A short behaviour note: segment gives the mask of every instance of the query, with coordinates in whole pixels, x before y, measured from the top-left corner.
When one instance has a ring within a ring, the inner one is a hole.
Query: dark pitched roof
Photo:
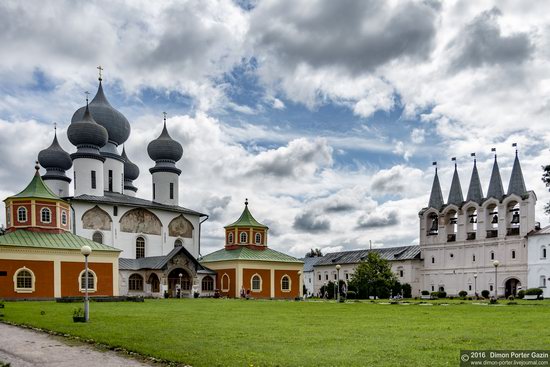
[[[525,183],[522,172],[521,166],[518,157],[516,150],[516,154],[513,166],[509,184],[507,194],[508,195],[514,194],[522,196],[527,190],[526,189]]]
[[[193,257],[185,247],[179,246],[174,248],[171,252],[166,255],[160,256],[146,257],[137,259],[123,258],[119,258],[119,270],[144,270],[146,269],[157,270],[163,269],[166,265],[168,261],[181,252],[194,263],[198,271],[210,273],[216,273],[202,265]]]
[[[471,178],[467,195],[466,201],[474,201],[480,204],[483,200],[483,194],[480,180],[477,168],[476,162],[474,159],[474,165]]]
[[[444,204],[443,199],[441,188],[437,172],[437,168],[436,168],[430,196],[428,206],[439,210],[443,205]]]
[[[453,204],[459,206],[462,204],[464,200],[461,186],[456,164],[455,163],[455,168],[449,193],[448,200],[447,204]]]
[[[304,262],[304,266],[303,271],[305,272],[309,272],[314,270],[313,268],[322,257],[323,256],[316,256],[314,257],[307,257],[299,259],[300,260]]]
[[[495,198],[501,200],[504,195],[503,185],[502,182],[496,155],[495,154],[495,158],[493,166],[488,190],[487,194],[487,198]]]
[[[384,259],[389,261],[402,260],[420,259],[420,246],[416,245],[411,246],[406,246],[383,248],[368,250],[369,249],[361,250],[349,251],[330,253],[326,254],[317,261],[313,266],[344,264],[351,264],[358,263],[366,258],[370,251],[376,252]]]
[[[118,205],[125,205],[135,207],[140,207],[158,209],[193,215],[206,216],[205,214],[198,212],[179,206],[168,205],[155,202],[114,192],[104,192],[104,196],[83,195],[67,198],[70,202],[76,201],[93,202],[91,203]]]

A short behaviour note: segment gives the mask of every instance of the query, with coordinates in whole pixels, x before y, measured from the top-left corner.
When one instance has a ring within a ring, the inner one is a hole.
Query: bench
[[[538,298],[538,296],[536,295],[525,295],[524,298],[524,300],[537,300]]]

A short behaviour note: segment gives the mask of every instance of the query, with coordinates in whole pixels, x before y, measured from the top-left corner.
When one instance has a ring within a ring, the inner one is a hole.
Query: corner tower
[[[47,148],[39,152],[38,159],[40,165],[46,169],[46,173],[42,177],[42,178],[51,191],[60,197],[69,197],[69,186],[71,179],[66,176],[66,171],[72,167],[72,161],[70,155],[59,145],[55,127],[54,134],[54,138],[52,144]]]
[[[153,187],[152,200],[162,204],[173,205],[178,205],[179,201],[179,176],[182,171],[175,166],[176,162],[180,160],[183,154],[183,150],[180,143],[172,139],[167,130],[166,125],[166,113],[164,113],[164,124],[162,132],[158,138],[150,142],[147,148],[148,154],[151,159],[155,161],[156,165],[149,170],[152,175]]]

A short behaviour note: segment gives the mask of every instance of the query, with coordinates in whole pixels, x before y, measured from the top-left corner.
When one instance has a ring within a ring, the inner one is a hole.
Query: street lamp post
[[[341,265],[337,264],[336,266],[337,274],[337,300],[339,303],[340,299],[340,289],[339,282],[340,280],[339,276],[339,272],[341,268]]]
[[[182,298],[182,278],[183,274],[181,273],[179,273],[179,298]]]
[[[477,278],[478,274],[476,273],[474,273],[474,292],[476,299],[477,297]]]
[[[495,292],[494,296],[496,300],[498,297],[498,292],[497,294],[498,289],[497,272],[498,267],[500,264],[501,263],[497,260],[495,260],[494,259],[493,264],[495,268]]]
[[[84,305],[85,317],[85,321],[88,322],[89,320],[89,305],[88,284],[88,278],[89,274],[88,269],[88,257],[92,252],[92,250],[90,246],[85,245],[81,247],[81,252],[83,256],[84,254],[85,260],[85,300]]]

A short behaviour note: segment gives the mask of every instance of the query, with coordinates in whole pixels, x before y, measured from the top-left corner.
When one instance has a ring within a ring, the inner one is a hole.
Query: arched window
[[[61,221],[62,225],[67,225],[67,215],[66,211],[63,210],[61,214]]]
[[[27,220],[27,209],[24,207],[19,207],[17,212],[18,214],[18,222],[26,222]]]
[[[261,235],[260,233],[256,233],[255,238],[255,243],[257,244],[261,244]]]
[[[30,269],[24,268],[19,269],[15,272],[14,279],[15,292],[20,293],[32,293],[35,289],[35,278],[33,273]]]
[[[546,287],[546,276],[542,275],[540,277],[540,285],[541,289],[542,287]]]
[[[246,243],[247,241],[247,233],[245,232],[241,232],[240,235],[240,243]]]
[[[232,244],[233,242],[233,234],[231,231],[228,235],[228,244]]]
[[[221,279],[221,287],[222,291],[226,292],[229,291],[230,285],[230,279],[227,273],[224,273],[224,274]]]
[[[88,270],[88,292],[92,292],[96,291],[96,287],[97,283],[96,276],[94,272],[90,270]],[[84,270],[80,273],[79,279],[79,283],[81,292],[85,292],[86,280],[85,281],[86,273]]]
[[[103,244],[103,236],[101,232],[94,232],[92,236],[92,240],[97,243],[102,244]]]
[[[51,223],[51,212],[49,208],[42,208],[41,211],[41,222],[46,223]]]
[[[183,245],[183,243],[181,239],[176,239],[174,243],[174,248],[178,247],[182,247]]]
[[[291,283],[290,278],[286,275],[284,275],[281,280],[281,290],[287,292],[291,290]]]
[[[257,274],[254,274],[251,281],[252,285],[252,291],[257,291],[257,292],[261,291],[262,287],[262,281],[261,277]]]
[[[143,258],[145,257],[145,239],[142,237],[138,237],[136,240],[136,259]]]
[[[128,285],[129,283],[129,290],[132,291],[143,291],[143,278],[141,275],[137,274],[131,274],[129,278]]]
[[[541,259],[546,259],[547,255],[547,251],[546,246],[542,246],[541,249]]]
[[[209,276],[205,276],[202,280],[202,291],[213,291],[214,287],[214,283],[213,278]]]

